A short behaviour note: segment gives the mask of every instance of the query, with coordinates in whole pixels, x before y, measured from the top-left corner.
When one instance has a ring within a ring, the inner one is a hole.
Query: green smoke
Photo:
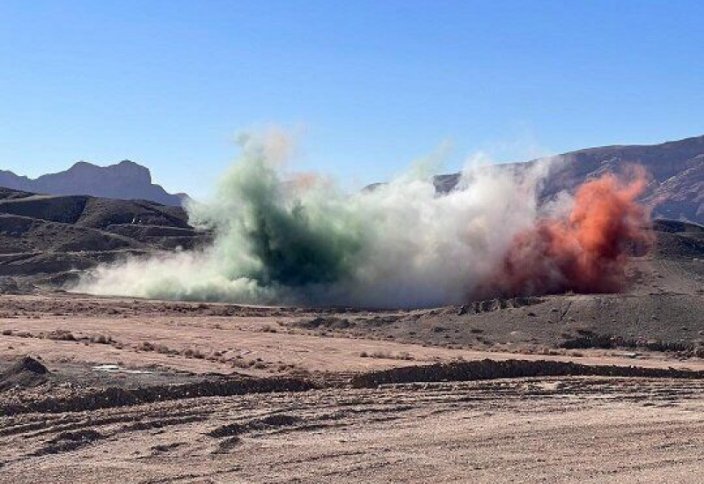
[[[332,190],[325,195],[296,192],[296,182],[282,182],[273,163],[269,160],[262,145],[245,145],[243,160],[229,171],[221,182],[216,199],[213,203],[192,207],[192,220],[201,225],[209,226],[217,232],[216,248],[225,264],[230,263],[226,270],[230,278],[247,277],[262,286],[278,285],[292,287],[333,283],[349,276],[362,246],[362,226]]]

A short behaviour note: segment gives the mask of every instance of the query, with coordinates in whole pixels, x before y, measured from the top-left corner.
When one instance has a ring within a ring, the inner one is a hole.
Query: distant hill
[[[79,195],[39,195],[0,187],[0,294],[8,278],[30,279],[35,282],[61,283],[78,276],[76,271],[90,268],[101,262],[108,262],[131,255],[139,256],[180,248],[188,250],[203,246],[211,240],[211,234],[192,228],[188,223],[188,217],[183,208],[165,205],[143,200],[118,200]]]
[[[127,200],[146,200],[170,206],[181,206],[187,196],[183,194],[169,194],[159,185],[152,183],[151,174],[147,168],[131,161],[125,160],[118,164],[102,167],[85,162],[77,162],[68,170],[57,173],[43,175],[35,179],[17,175],[10,171],[0,171],[0,187],[29,192],[57,195],[87,195],[107,198]]]
[[[653,178],[652,182],[643,197],[643,201],[653,208],[653,217],[692,221],[700,224],[704,224],[704,135],[655,145],[625,145],[591,148],[567,153],[556,156],[555,168],[546,181],[541,194],[541,199],[546,200],[563,190],[573,191],[582,182],[606,172],[622,172],[628,164],[636,163],[644,166]],[[450,191],[457,183],[460,174],[448,174],[435,177],[436,188],[441,192]],[[538,161],[534,160],[529,162],[500,165],[508,170],[521,170]]]

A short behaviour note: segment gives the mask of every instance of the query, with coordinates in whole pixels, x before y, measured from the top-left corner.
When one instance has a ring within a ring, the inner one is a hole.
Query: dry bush
[[[185,350],[182,354],[187,358],[204,359],[205,355],[198,349],[192,349],[190,348]]]
[[[155,346],[151,342],[145,341],[141,342],[137,348],[140,351],[150,352],[155,350]]]
[[[365,351],[361,351],[359,356],[365,358],[367,357],[372,358],[384,359],[407,360],[413,360],[415,359],[412,355],[407,352],[400,352],[395,354],[388,352],[376,351],[369,353]]]
[[[77,339],[70,331],[62,329],[58,329],[50,332],[44,335],[45,338],[48,339],[60,341],[76,341]]]
[[[155,350],[157,353],[164,354],[177,354],[177,351],[171,349],[167,346],[163,344],[159,344],[155,346]]]
[[[111,344],[115,342],[112,338],[111,336],[107,335],[100,334],[98,335],[92,335],[89,339],[91,343],[102,344]]]

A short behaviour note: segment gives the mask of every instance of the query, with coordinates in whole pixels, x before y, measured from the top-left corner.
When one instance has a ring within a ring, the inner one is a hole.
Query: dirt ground
[[[657,481],[698,482],[704,456],[704,379],[567,376],[397,384],[363,389],[350,386],[350,376],[392,368],[484,359],[572,361],[585,365],[610,365],[704,370],[704,361],[687,349],[698,342],[699,330],[692,322],[686,331],[678,324],[660,340],[683,343],[678,351],[640,347],[564,348],[565,332],[581,323],[565,315],[558,321],[552,308],[595,303],[584,296],[547,297],[537,301],[493,301],[480,308],[447,308],[413,311],[369,311],[358,309],[303,309],[153,301],[59,294],[3,295],[0,313],[0,375],[28,354],[47,367],[48,374],[35,374],[24,368],[3,388],[0,380],[0,482],[467,482],[548,481],[552,482]],[[530,311],[537,315],[529,341],[492,342]],[[695,300],[701,296],[694,290],[684,295]],[[460,335],[447,344],[445,334]],[[490,330],[491,321],[505,326]]]
[[[254,376],[331,373],[340,374],[461,359],[506,358],[576,360],[583,363],[652,366],[698,367],[703,364],[699,358],[685,358],[679,353],[668,353],[640,348],[593,348],[567,349],[559,347],[560,334],[565,334],[574,322],[550,320],[554,307],[576,305],[576,300],[615,300],[615,295],[545,297],[536,305],[457,316],[457,308],[410,311],[369,311],[354,309],[311,309],[264,307],[106,298],[60,293],[22,296],[3,295],[0,313],[0,365],[26,355],[34,355],[59,372],[104,365],[116,365],[123,369],[148,369],[155,372],[242,374]],[[522,328],[531,341],[513,345],[490,341],[503,331],[510,337],[510,328],[531,317],[524,314],[526,310],[545,312],[545,320]],[[665,333],[662,341],[680,341],[684,346],[700,342],[698,326],[704,324],[696,310],[687,315],[697,319],[697,324],[686,330],[692,341]],[[452,344],[442,336],[434,340],[412,330],[417,327],[423,328],[425,334],[452,335]],[[683,330],[677,325],[669,324],[676,335]]]
[[[230,397],[203,398],[74,413],[20,415],[3,419],[1,447],[4,465],[0,472],[3,482],[473,482],[700,482],[704,439],[704,381],[569,377],[392,386],[366,390],[336,389]]]

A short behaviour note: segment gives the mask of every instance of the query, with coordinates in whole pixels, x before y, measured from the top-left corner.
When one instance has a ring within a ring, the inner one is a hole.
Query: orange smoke
[[[583,293],[606,292],[616,292],[622,290],[626,280],[625,271],[629,254],[649,247],[653,240],[649,225],[649,212],[636,200],[648,184],[644,169],[635,168],[628,181],[623,181],[612,174],[606,174],[597,179],[586,182],[579,187],[575,195],[573,208],[566,218],[548,218],[539,220],[535,227],[519,234],[515,237],[499,270],[478,292],[478,297],[551,294],[571,291]]]

